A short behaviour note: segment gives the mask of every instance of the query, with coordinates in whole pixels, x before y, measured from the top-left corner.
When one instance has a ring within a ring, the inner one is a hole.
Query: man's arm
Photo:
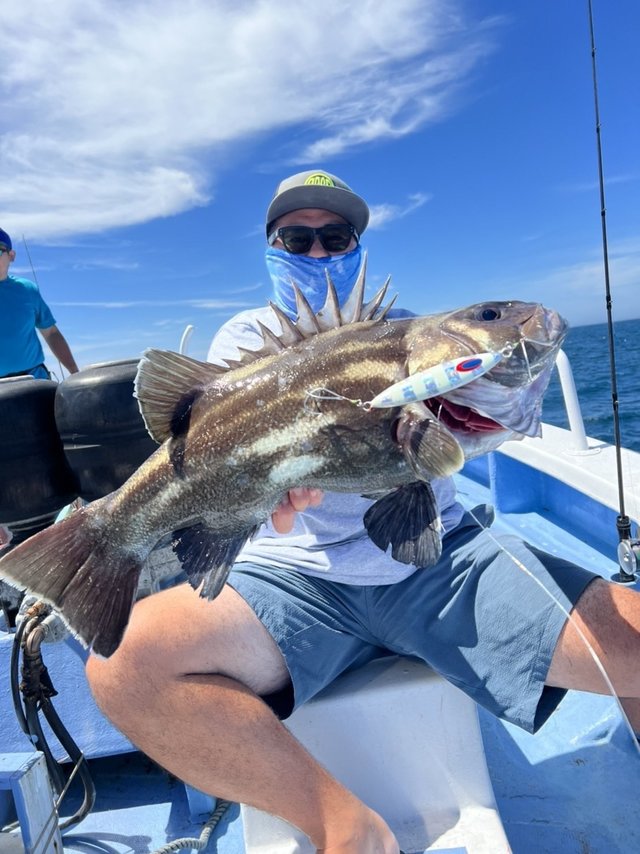
[[[66,339],[55,325],[44,329],[39,330],[54,355],[70,373],[75,373],[79,370]]]

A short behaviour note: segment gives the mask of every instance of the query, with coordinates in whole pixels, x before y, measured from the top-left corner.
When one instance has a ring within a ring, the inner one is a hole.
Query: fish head
[[[435,328],[422,336],[418,334],[412,339],[407,367],[410,375],[438,363],[468,355],[486,352],[500,354],[501,358],[490,371],[469,383],[424,401],[430,411],[446,424],[462,447],[467,460],[494,449],[507,440],[540,435],[543,396],[547,388],[556,357],[569,329],[566,321],[555,311],[539,304],[516,301],[503,302],[495,301],[475,305],[433,317]]]

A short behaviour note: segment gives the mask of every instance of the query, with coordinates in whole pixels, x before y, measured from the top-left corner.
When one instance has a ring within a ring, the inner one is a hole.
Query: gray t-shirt
[[[293,530],[287,534],[278,534],[269,522],[265,523],[253,538],[245,545],[238,558],[239,562],[245,561],[264,566],[294,569],[306,574],[323,577],[336,582],[360,585],[396,584],[416,571],[416,567],[400,563],[378,548],[369,538],[363,525],[363,515],[373,502],[358,495],[327,492],[320,506],[296,514]],[[239,357],[237,348],[259,349],[262,341],[258,320],[276,333],[281,333],[280,324],[271,308],[265,307],[239,313],[220,328],[210,345],[207,360],[218,363]],[[443,532],[449,531],[459,523],[464,510],[456,500],[456,490],[452,477],[431,481],[440,509]],[[411,316],[407,311],[391,310],[389,317]]]

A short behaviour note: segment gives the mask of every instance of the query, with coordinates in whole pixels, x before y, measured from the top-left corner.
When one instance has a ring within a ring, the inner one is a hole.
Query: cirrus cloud
[[[245,0],[241,3],[169,0],[123,3],[118,0],[9,0],[3,19],[3,75],[0,84],[4,104],[0,124],[0,158],[4,178],[0,190],[0,218],[33,238],[56,238],[140,223],[209,203],[215,194],[216,176],[237,145],[289,128],[304,128],[311,139],[291,160],[315,160],[381,139],[408,134],[426,122],[442,119],[455,105],[460,86],[491,48],[495,21],[470,23],[454,0],[363,0],[359,3],[297,1],[295,15],[276,13],[269,0]]]

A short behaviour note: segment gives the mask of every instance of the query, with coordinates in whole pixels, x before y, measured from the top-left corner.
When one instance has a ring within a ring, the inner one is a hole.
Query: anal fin
[[[380,499],[367,510],[364,517],[364,523],[370,539],[385,552],[391,544],[392,557],[402,563],[415,565],[422,568],[435,564],[439,558],[442,550],[439,512],[436,499],[430,485],[426,482],[416,481],[393,491]]]
[[[200,587],[200,596],[211,600],[219,594],[240,551],[248,539],[257,530],[257,526],[242,530],[230,535],[214,531],[202,521],[187,528],[174,532],[172,546],[192,587],[196,589]]]

